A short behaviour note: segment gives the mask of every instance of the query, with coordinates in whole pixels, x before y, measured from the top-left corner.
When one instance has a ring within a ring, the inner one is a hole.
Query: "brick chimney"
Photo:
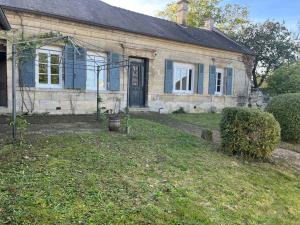
[[[177,23],[181,25],[186,26],[187,24],[188,7],[189,1],[187,0],[181,0],[176,4],[178,4],[177,19]]]
[[[211,17],[210,19],[205,20],[204,28],[208,30],[213,30],[214,26],[214,21]]]

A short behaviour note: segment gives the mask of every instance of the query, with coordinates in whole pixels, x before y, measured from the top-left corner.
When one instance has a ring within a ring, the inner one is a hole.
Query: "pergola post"
[[[13,43],[12,48],[12,114],[13,128],[12,133],[13,141],[17,140],[16,139],[17,132],[16,121],[16,53],[17,55],[16,49],[17,51],[16,45],[17,44]]]

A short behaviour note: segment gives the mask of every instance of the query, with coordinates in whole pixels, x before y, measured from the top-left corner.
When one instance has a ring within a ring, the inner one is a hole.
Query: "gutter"
[[[0,25],[2,29],[7,31],[11,30],[11,27],[3,10],[1,6],[0,8]]]

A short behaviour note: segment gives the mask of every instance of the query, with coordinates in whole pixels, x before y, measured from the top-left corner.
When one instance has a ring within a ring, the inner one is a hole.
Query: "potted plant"
[[[116,98],[115,103],[114,109],[113,111],[111,110],[108,116],[108,125],[109,131],[115,132],[119,132],[120,130],[121,125],[120,108],[121,104],[121,100],[120,98]],[[117,109],[118,106],[118,111]]]

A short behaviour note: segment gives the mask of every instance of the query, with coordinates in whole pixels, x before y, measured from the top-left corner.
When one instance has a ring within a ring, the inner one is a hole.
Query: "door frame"
[[[129,107],[141,107],[139,108],[147,107],[148,103],[148,88],[149,70],[149,59],[145,58],[135,57],[129,57],[129,61],[128,80],[128,84],[129,82],[128,89],[128,96],[129,100],[128,101]],[[144,68],[144,78],[143,93],[144,97],[143,102],[144,103],[139,106],[132,106],[130,98],[131,94],[130,95],[131,87],[131,83],[130,85],[131,77],[131,63],[142,63]]]

